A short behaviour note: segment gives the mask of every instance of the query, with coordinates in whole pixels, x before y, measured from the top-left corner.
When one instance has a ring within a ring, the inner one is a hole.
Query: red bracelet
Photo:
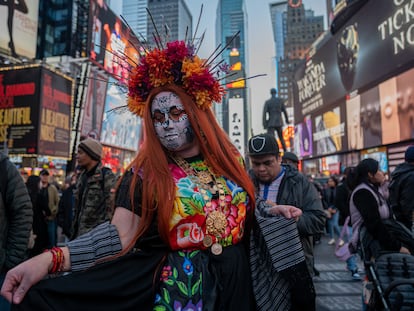
[[[62,271],[64,266],[64,255],[62,249],[58,247],[53,247],[53,248],[49,250],[45,250],[45,252],[49,251],[52,255],[52,268],[47,272],[50,274],[55,274]]]

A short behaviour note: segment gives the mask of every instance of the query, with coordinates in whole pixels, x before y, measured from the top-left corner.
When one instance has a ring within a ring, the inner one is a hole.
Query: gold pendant
[[[206,248],[210,247],[213,243],[212,237],[208,235],[206,235],[203,240],[203,244]]]
[[[225,214],[219,211],[213,211],[207,215],[206,222],[206,228],[208,233],[213,235],[215,236],[219,236],[223,234],[224,233],[227,226],[227,220]]]
[[[222,245],[218,243],[214,243],[211,247],[211,252],[215,255],[219,255],[221,254],[223,250]]]
[[[213,182],[213,181],[212,177],[208,171],[200,171],[196,173],[201,183],[205,184],[209,184],[209,183]]]

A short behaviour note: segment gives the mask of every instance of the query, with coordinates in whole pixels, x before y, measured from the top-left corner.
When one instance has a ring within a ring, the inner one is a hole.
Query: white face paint
[[[175,93],[169,92],[162,92],[157,94],[152,102],[151,113],[156,133],[162,145],[170,151],[180,151],[190,146],[194,139],[192,127],[191,126],[186,113],[179,97]]]

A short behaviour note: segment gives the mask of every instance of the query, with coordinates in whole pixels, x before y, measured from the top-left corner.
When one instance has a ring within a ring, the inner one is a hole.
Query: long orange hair
[[[240,154],[230,141],[227,135],[217,122],[215,117],[210,109],[204,111],[197,108],[191,98],[179,86],[171,85],[153,89],[146,102],[143,119],[144,140],[136,157],[129,166],[142,173],[142,213],[139,228],[135,236],[134,243],[149,227],[156,212],[158,219],[158,230],[163,241],[168,243],[169,227],[176,191],[174,182],[168,164],[168,159],[166,150],[161,144],[156,134],[151,115],[151,104],[155,96],[163,91],[169,91],[174,93],[180,98],[188,117],[194,133],[195,139],[198,140],[203,157],[214,173],[228,178],[243,188],[249,196],[250,204],[248,219],[252,217],[254,209],[254,187],[245,169],[238,160]],[[135,173],[130,188],[131,202],[133,202],[133,193],[139,177]],[[128,248],[134,246],[131,244]]]

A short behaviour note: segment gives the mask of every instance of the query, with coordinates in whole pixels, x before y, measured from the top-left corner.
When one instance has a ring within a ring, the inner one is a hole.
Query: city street
[[[314,281],[317,297],[316,301],[317,311],[326,311],[330,310],[351,311],[362,310],[361,300],[362,286],[362,281],[356,281],[352,279],[351,274],[346,268],[346,263],[339,261],[334,255],[334,245],[327,245],[328,237],[323,236],[320,244],[315,245],[315,266],[320,272],[320,277],[314,277]],[[360,276],[364,276],[362,263],[359,259],[358,265],[361,271]]]

